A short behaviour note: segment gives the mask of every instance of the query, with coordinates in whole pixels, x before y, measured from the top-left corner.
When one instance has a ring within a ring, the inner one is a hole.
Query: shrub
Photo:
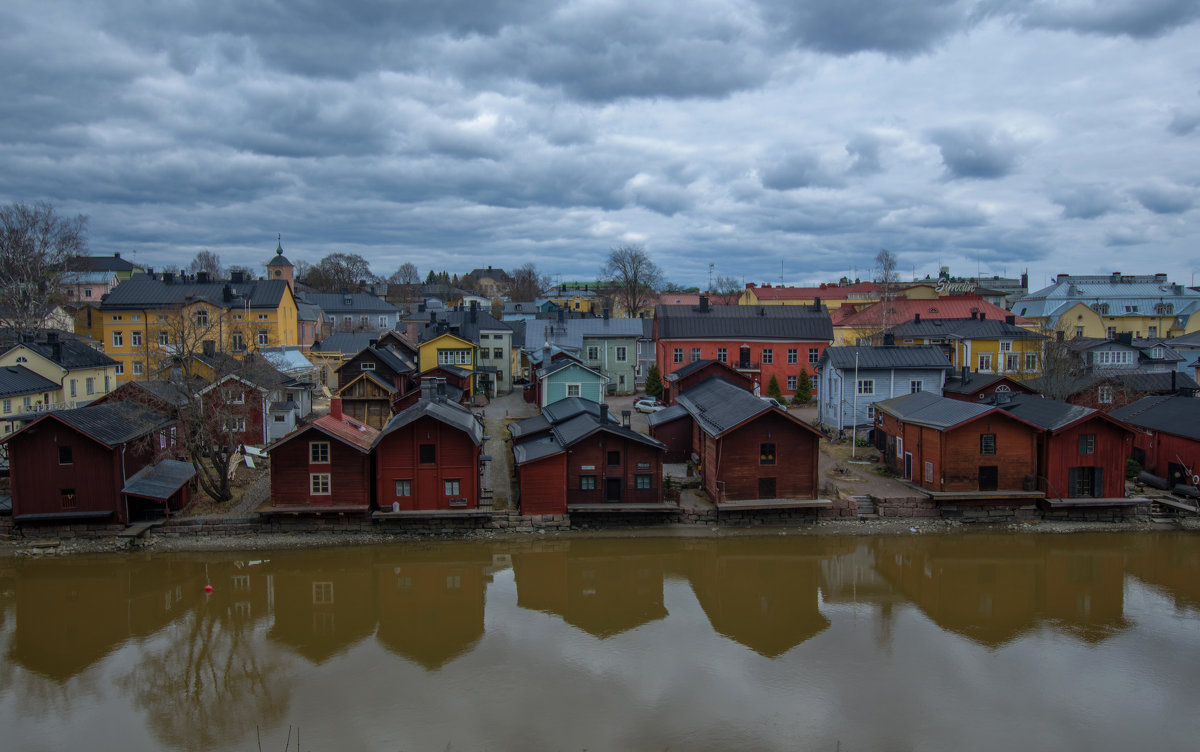
[[[1125,474],[1126,480],[1134,480],[1143,470],[1141,463],[1131,458],[1126,459]]]

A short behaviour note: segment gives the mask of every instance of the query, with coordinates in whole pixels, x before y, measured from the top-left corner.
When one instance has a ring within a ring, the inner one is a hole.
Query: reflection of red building
[[[287,646],[314,663],[321,663],[369,636],[376,626],[376,594],[372,575],[370,550],[325,551],[320,560],[305,554],[274,554],[269,565],[272,587],[274,621],[268,637]]]
[[[330,413],[296,430],[269,448],[271,459],[271,503],[274,511],[367,511],[371,503],[370,489],[371,447],[379,432],[342,413],[341,401],[336,398],[331,401]]]
[[[464,556],[457,550],[446,549],[427,552],[408,552],[391,563],[386,557],[375,565],[379,601],[379,627],[375,636],[385,648],[432,671],[467,651],[484,635],[485,588],[491,578],[487,571],[491,564],[491,556],[474,559]]]

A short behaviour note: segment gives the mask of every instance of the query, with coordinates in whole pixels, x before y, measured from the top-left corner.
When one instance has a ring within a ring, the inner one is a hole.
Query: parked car
[[[777,400],[769,396],[760,396],[760,399],[768,403],[774,407],[781,409],[786,411],[787,408]]]
[[[634,404],[634,409],[642,413],[653,413],[667,408],[663,403],[653,398],[644,398],[636,400]]]

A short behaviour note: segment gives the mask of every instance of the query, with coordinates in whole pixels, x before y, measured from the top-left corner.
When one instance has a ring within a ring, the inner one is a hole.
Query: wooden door
[[[998,487],[998,466],[981,466],[979,469],[979,491],[995,491]]]
[[[605,478],[605,500],[608,502],[620,502],[622,499],[622,478],[618,477],[614,478]]]

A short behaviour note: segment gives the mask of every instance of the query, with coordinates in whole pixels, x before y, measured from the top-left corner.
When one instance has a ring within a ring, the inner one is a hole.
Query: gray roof
[[[542,408],[543,415],[551,422],[556,424],[564,422],[582,413],[586,413],[598,417],[601,408],[599,403],[578,397],[568,397],[552,403]],[[617,418],[610,413],[609,418],[611,422],[618,422]]]
[[[56,391],[61,387],[58,383],[51,381],[28,369],[22,365],[14,366],[0,367],[0,397],[9,397],[48,391]]]
[[[121,258],[117,252],[110,256],[87,256],[74,259],[70,262],[70,266],[78,270],[122,272],[140,269],[136,264]]]
[[[511,437],[515,440],[535,434],[544,432],[549,430],[551,426],[551,422],[543,415],[540,414],[536,416],[509,424],[508,429]]]
[[[538,374],[539,378],[544,378],[558,372],[571,367],[577,367],[595,375],[599,379],[604,380],[605,376],[600,372],[575,360],[569,359],[562,359],[552,362],[549,366],[538,369]]]
[[[875,409],[890,414],[904,422],[929,426],[940,430],[955,426],[983,415],[998,408],[991,405],[981,405],[976,403],[942,397],[931,392],[919,392],[874,402]]]
[[[118,363],[106,354],[80,340],[60,338],[57,344],[48,343],[44,339],[37,342],[21,342],[12,347],[24,347],[67,370],[112,367]]]
[[[495,332],[513,331],[510,323],[501,321],[482,309],[475,309],[475,320],[471,320],[472,312],[455,310],[437,312],[437,321],[446,323],[450,333],[477,344],[480,340],[479,335],[482,331]],[[429,312],[426,312],[424,325],[418,334],[418,341],[425,342],[445,332],[439,332],[437,326],[430,322]]]
[[[555,319],[533,319],[525,322],[525,341],[532,347],[536,347],[548,341],[555,345],[577,351],[582,348],[584,339],[601,338],[619,338],[636,340],[644,337],[645,319],[636,318],[592,318],[568,318],[562,321]]]
[[[1112,276],[1102,275],[1069,276],[1064,274],[1061,279],[1016,301],[1013,305],[1013,312],[1026,317],[1047,317],[1051,325],[1071,307],[1080,302],[1095,309],[1107,305],[1105,316],[1135,316],[1156,315],[1158,305],[1170,305],[1170,311],[1159,315],[1186,316],[1195,311],[1200,304],[1200,294],[1182,285],[1170,284],[1165,276],[1127,275],[1115,280]],[[1136,307],[1138,311],[1125,311],[1127,307]]]
[[[249,280],[237,283],[222,281],[200,283],[191,278],[184,280],[176,279],[169,283],[146,274],[135,274],[130,279],[123,282],[113,289],[100,305],[101,310],[123,309],[139,307],[160,307],[171,308],[199,301],[203,301],[213,306],[227,308],[277,308],[288,288],[287,282],[283,280]],[[229,300],[224,299],[227,286],[230,292]]]
[[[349,314],[360,313],[383,314],[399,314],[399,308],[374,295],[367,293],[311,293],[307,292],[302,294],[301,299],[308,303],[314,304],[327,314]]]
[[[556,454],[601,431],[664,450],[667,446],[654,438],[622,426],[610,413],[607,421],[601,421],[599,404],[591,403],[596,406],[594,410],[582,405],[562,405],[565,409],[558,411],[559,418],[555,420],[555,414],[547,414],[549,406],[543,414],[550,429],[548,434],[538,436],[533,430],[522,430],[513,433],[515,462],[519,464]],[[524,421],[531,429],[535,427],[531,421]],[[520,432],[529,437],[524,440],[520,440]],[[561,400],[553,405],[561,405],[569,400]],[[574,401],[579,398],[567,398]],[[581,409],[573,411],[577,407]]]
[[[300,321],[320,321],[323,317],[323,313],[321,309],[318,305],[304,301],[297,300],[297,319]]]
[[[648,414],[647,419],[648,425],[653,426],[672,421],[688,415],[687,411],[681,404],[674,404],[662,410]]]
[[[703,359],[690,362],[676,370],[666,375],[664,378],[670,381],[676,381],[685,377],[715,362],[721,362],[714,359]]]
[[[1191,375],[1176,370],[1150,371],[1139,369],[1102,369],[1086,373],[1076,379],[1068,388],[1071,394],[1102,384],[1119,385],[1134,392],[1147,393],[1172,394],[1180,390],[1200,391],[1200,386]],[[1044,378],[1040,377],[1026,382],[1031,388],[1042,390]]]
[[[660,305],[655,307],[659,339],[729,339],[734,338],[783,340],[788,341],[833,341],[832,325],[828,312],[824,310],[816,311],[807,306],[768,305],[764,306],[712,306],[704,313],[697,307],[678,305]]]
[[[947,337],[959,339],[1043,339],[1042,335],[1001,320],[985,319],[957,318],[959,319],[923,319],[919,322],[908,321],[888,329],[885,333],[900,337],[909,337],[932,338]]]
[[[1163,395],[1146,397],[1113,411],[1111,416],[1132,425],[1148,429],[1165,432],[1200,441],[1200,398],[1172,395]]]
[[[514,462],[518,465],[562,453],[566,450],[551,432],[513,445]]]
[[[195,468],[189,463],[175,460],[165,459],[155,464],[144,467],[128,480],[121,493],[155,499],[168,499],[196,475]]]
[[[1040,427],[1053,431],[1095,414],[1100,414],[1095,409],[1032,395],[1017,394],[1009,397],[1007,402],[995,401],[993,403],[1007,412]]]
[[[262,348],[258,350],[261,356],[282,373],[287,374],[302,374],[312,370],[315,366],[304,355],[298,347],[276,347],[274,348]]]
[[[482,445],[483,433],[480,423],[470,411],[454,402],[434,400],[422,400],[403,410],[392,418],[379,434],[372,446],[373,450],[385,436],[426,416],[433,418],[447,425],[465,432],[476,445]]]
[[[1167,340],[1166,343],[1171,346],[1200,347],[1200,330],[1189,333]]]
[[[847,346],[826,348],[822,357],[821,366],[829,365],[841,369],[853,369],[857,366],[860,370],[881,369],[938,369],[951,370],[953,367],[940,347],[932,345],[917,345],[913,346]]]
[[[776,408],[749,392],[719,377],[712,377],[685,391],[677,399],[677,404],[683,407],[707,433],[717,436],[756,416]]]
[[[362,332],[335,332],[319,342],[314,343],[311,349],[318,352],[359,353],[370,344],[371,340],[378,340],[382,331],[364,331]]]
[[[965,394],[984,389],[997,382],[1012,378],[1002,374],[989,374],[972,371],[968,373],[968,380],[964,381],[961,377],[961,372],[957,371],[948,376],[943,387],[943,393],[949,392]],[[1027,384],[1031,389],[1033,385]]]
[[[67,410],[53,411],[32,422],[26,428],[52,418],[59,420],[111,447],[142,437],[173,423],[174,419],[147,406],[131,402],[113,402]]]

